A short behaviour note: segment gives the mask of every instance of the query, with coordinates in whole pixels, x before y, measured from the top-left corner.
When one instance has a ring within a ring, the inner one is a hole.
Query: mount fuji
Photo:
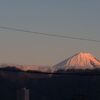
[[[92,55],[93,54],[82,52],[76,54],[75,55],[70,57],[67,59],[66,59],[63,61],[53,66],[53,67],[55,71],[60,70],[76,69],[91,69],[100,68],[100,60],[99,60]]]
[[[34,71],[43,72],[47,72],[51,73],[62,70],[64,71],[72,69],[76,70],[79,69],[83,70],[86,69],[100,69],[100,60],[99,60],[92,55],[93,54],[83,52],[79,52],[81,53],[78,53],[72,56],[67,59],[66,59],[63,61],[51,67],[52,66],[44,66],[30,65],[25,65],[27,66],[23,65],[14,65],[8,64],[0,65],[0,68],[4,68],[8,67],[11,68],[15,68],[22,71]]]

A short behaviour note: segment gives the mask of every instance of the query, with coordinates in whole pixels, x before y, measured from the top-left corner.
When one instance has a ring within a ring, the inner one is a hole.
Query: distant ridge
[[[1,63],[0,68],[14,68],[21,71],[31,71],[44,72],[51,72],[51,67],[47,66],[43,66],[33,65],[23,65],[9,64],[2,64]]]

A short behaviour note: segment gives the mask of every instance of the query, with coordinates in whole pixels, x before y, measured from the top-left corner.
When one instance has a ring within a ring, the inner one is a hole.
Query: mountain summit
[[[92,54],[83,52],[81,52],[74,55],[75,56],[70,57],[67,59],[66,59],[63,61],[55,65],[54,64],[54,69],[57,70],[62,69],[60,70],[74,69],[87,69],[100,68],[100,61],[93,56]]]

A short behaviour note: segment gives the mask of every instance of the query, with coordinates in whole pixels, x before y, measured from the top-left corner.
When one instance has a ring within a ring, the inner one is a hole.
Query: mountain
[[[51,67],[49,66],[44,66],[30,65],[20,65],[8,64],[4,64],[0,65],[0,68],[4,68],[7,67],[7,69],[11,68],[9,69],[13,68],[13,70],[15,69],[23,71],[32,71],[41,72],[45,72],[52,73],[56,71],[63,70],[65,71],[69,69],[95,69],[99,68],[100,70],[100,60],[96,59],[92,54],[83,52],[79,52],[81,53],[78,53],[73,56],[72,56],[67,59],[66,59],[63,61]]]
[[[63,61],[53,66],[53,67],[55,71],[60,70],[76,69],[89,69],[100,68],[100,60],[96,59],[92,54],[83,52],[82,52],[75,54],[75,55],[70,57],[67,59],[66,59]]]

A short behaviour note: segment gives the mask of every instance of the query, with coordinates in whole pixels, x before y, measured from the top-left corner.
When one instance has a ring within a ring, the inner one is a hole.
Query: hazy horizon
[[[11,27],[21,29],[29,30],[35,32],[42,32],[50,34],[54,34],[63,35],[81,38],[100,40],[100,27],[99,29],[100,23],[100,10],[99,12],[100,6],[100,1],[98,0],[86,0],[82,1],[78,0],[27,0],[19,0],[15,1],[11,0],[7,1],[8,0],[1,0],[0,3],[0,26]],[[79,52],[88,52],[92,54],[99,59],[100,59],[100,52],[99,54],[100,48],[100,42],[94,42],[79,40],[69,39],[65,39],[53,37],[44,36],[40,35],[24,33],[25,32],[18,32],[7,30],[0,29],[0,63],[5,63],[22,64],[33,65],[31,64],[38,65],[53,65]]]

